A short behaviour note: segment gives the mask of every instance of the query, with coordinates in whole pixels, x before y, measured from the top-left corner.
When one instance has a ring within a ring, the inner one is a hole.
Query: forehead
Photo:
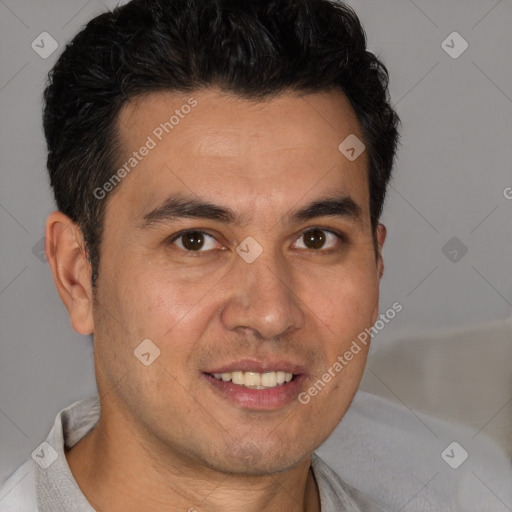
[[[245,99],[216,89],[208,89],[190,93],[171,91],[159,91],[140,96],[125,104],[121,110],[118,121],[122,139],[129,145],[136,145],[138,132],[149,134],[159,131],[159,126],[170,121],[173,140],[176,144],[191,143],[201,152],[215,155],[221,142],[224,149],[232,149],[233,155],[238,154],[242,147],[237,147],[244,137],[267,139],[271,144],[270,149],[275,149],[318,143],[324,146],[339,144],[339,137],[344,134],[354,133],[362,138],[357,118],[346,96],[338,90],[305,95],[289,92],[270,99],[258,101]],[[182,122],[188,117],[192,117],[194,122]]]
[[[293,201],[315,191],[319,194],[331,193],[334,189],[351,195],[365,211],[368,200],[367,171],[367,157],[365,152],[352,163],[340,152],[338,145],[350,135],[363,139],[357,118],[347,98],[339,90],[301,96],[290,93],[281,95],[267,101],[251,101],[215,90],[204,90],[191,93],[163,92],[152,93],[136,99],[123,107],[118,119],[122,153],[120,165],[125,164],[137,152],[138,161],[116,192],[132,205],[131,210],[146,211],[176,191],[199,194],[201,198],[212,199],[223,196],[234,208],[278,201],[285,190]],[[151,147],[142,158],[138,150],[145,147]]]

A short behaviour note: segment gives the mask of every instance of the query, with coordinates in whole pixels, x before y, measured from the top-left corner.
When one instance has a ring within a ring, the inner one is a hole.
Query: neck
[[[310,467],[310,457],[286,471],[260,476],[222,473],[170,452],[151,448],[135,433],[127,429],[125,424],[115,427],[103,421],[103,413],[97,426],[65,454],[72,473],[84,495],[95,509],[104,512],[161,512],[166,509],[193,512],[227,512],[243,510],[247,512],[268,512],[278,510],[285,512],[321,512],[317,485]]]

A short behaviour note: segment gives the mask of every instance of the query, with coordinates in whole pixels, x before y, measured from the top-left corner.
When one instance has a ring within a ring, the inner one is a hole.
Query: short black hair
[[[387,69],[378,57],[366,49],[366,35],[356,14],[347,4],[333,0],[133,0],[93,18],[68,44],[49,74],[44,96],[43,123],[48,150],[47,165],[58,209],[72,219],[82,230],[92,269],[92,285],[96,282],[106,200],[98,200],[92,192],[111,178],[120,157],[120,141],[116,123],[121,107],[129,100],[157,91],[191,92],[214,87],[242,98],[263,101],[285,92],[313,93],[340,88],[351,103],[360,124],[368,157],[370,212],[373,236],[380,217],[397,147],[399,118],[389,102]]]

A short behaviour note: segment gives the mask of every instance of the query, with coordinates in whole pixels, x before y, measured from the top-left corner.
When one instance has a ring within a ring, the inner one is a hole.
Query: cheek
[[[212,301],[215,281],[211,283],[208,281],[188,283],[183,281],[175,276],[160,272],[156,273],[152,270],[145,273],[141,272],[131,281],[130,286],[121,291],[121,300],[124,306],[124,316],[132,327],[132,331],[137,333],[139,337],[151,339],[164,350],[172,340],[172,347],[173,359],[178,359],[179,352],[186,352],[200,336],[205,329],[215,311],[215,306]]]
[[[353,269],[339,272],[315,287],[308,295],[309,304],[315,313],[336,336],[345,339],[353,337],[370,325],[375,307],[378,303],[378,286],[372,276],[371,270],[365,269]]]
[[[347,410],[358,388],[364,371],[370,344],[370,339],[365,330],[371,327],[373,313],[378,300],[378,288],[371,278],[371,271],[366,273],[346,275],[325,283],[317,301],[313,301],[315,315],[323,321],[317,323],[326,337],[322,348],[325,352],[326,365],[317,368],[314,376],[309,383],[305,399],[309,400],[311,415],[325,418],[325,427],[335,428]]]

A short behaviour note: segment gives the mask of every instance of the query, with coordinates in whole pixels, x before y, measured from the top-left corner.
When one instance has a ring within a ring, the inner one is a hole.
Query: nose
[[[304,311],[296,291],[293,287],[290,271],[286,268],[286,263],[280,260],[277,256],[271,257],[265,252],[252,263],[247,263],[240,257],[233,266],[228,277],[230,284],[230,294],[221,312],[221,321],[226,329],[240,333],[250,330],[259,338],[270,339],[285,335],[292,331],[303,327],[305,318]]]

